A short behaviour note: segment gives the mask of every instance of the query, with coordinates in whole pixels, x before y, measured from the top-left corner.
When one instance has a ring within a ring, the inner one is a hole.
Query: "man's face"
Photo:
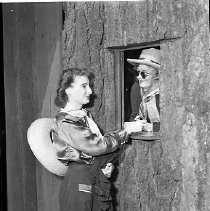
[[[137,66],[137,71],[139,75],[138,74],[137,78],[139,81],[140,87],[147,90],[148,89],[152,86],[157,79],[158,78],[157,75],[157,70],[155,68],[145,65],[141,64]]]

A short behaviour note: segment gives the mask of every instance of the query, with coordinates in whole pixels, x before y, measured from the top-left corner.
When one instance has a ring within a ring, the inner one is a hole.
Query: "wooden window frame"
[[[115,82],[115,102],[116,122],[116,126],[115,124],[116,129],[122,129],[124,121],[124,55],[125,51],[131,50],[135,50],[140,49],[152,47],[161,47],[161,46],[160,42],[153,42],[155,43],[150,43],[142,44],[134,46],[128,47],[117,47],[109,48],[114,55],[114,62]]]

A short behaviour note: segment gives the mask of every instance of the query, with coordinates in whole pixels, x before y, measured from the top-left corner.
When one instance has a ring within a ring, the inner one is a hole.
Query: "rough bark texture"
[[[209,148],[209,129],[210,125],[209,118],[210,89],[209,56],[209,28],[208,24],[209,6],[207,0],[193,1],[186,0],[168,1],[143,0],[136,2],[93,2],[69,3],[65,4],[65,20],[63,34],[63,62],[64,67],[77,65],[90,68],[96,73],[95,91],[98,97],[92,110],[94,118],[105,131],[109,131],[115,127],[115,103],[114,62],[113,55],[107,48],[160,41],[162,63],[160,75],[161,97],[161,125],[160,140],[152,142],[134,141],[126,147],[122,163],[119,168],[119,174],[115,184],[119,190],[117,197],[118,204],[117,209],[122,211],[135,210],[210,210],[210,203],[208,199],[210,195]]]

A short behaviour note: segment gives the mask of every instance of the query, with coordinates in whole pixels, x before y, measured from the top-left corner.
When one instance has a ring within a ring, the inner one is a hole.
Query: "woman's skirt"
[[[63,180],[61,185],[59,199],[60,197],[60,211],[113,211],[112,202],[112,198],[110,192],[111,184],[109,180],[105,176],[99,168],[95,168],[95,171],[93,171],[93,166],[81,163],[71,162],[69,165],[67,173]],[[93,165],[97,164],[95,162]],[[99,165],[94,166],[96,167]]]
[[[92,211],[92,190],[91,169],[91,165],[84,164],[80,163],[72,162],[69,165],[67,173],[63,180],[61,185],[59,197],[60,203],[60,210],[63,211]]]

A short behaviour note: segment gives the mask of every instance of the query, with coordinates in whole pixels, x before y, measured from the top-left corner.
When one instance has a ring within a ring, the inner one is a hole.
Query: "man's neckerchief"
[[[160,121],[159,116],[159,112],[156,105],[156,101],[155,96],[159,94],[159,89],[158,85],[155,85],[148,94],[144,95],[143,93],[142,96],[142,101],[139,107],[139,113],[135,119],[141,119],[150,120],[150,122],[158,122]]]

